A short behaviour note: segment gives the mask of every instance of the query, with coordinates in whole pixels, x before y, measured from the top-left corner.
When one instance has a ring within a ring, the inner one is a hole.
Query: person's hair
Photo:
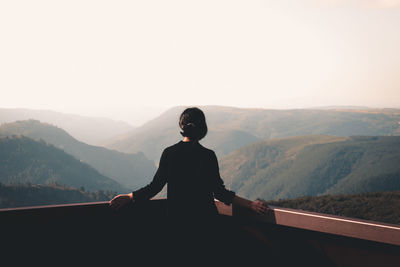
[[[182,131],[180,132],[182,136],[187,137],[191,140],[196,141],[200,140],[205,137],[208,131],[204,113],[199,108],[194,107],[188,108],[184,110],[180,116],[179,125]]]

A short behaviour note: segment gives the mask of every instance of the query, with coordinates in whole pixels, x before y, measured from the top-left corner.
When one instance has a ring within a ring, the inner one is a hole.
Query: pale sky
[[[400,0],[341,0],[217,1],[172,1],[101,1],[97,0],[59,1],[36,1],[1,0],[0,8],[0,108],[23,108],[50,109],[67,112],[106,116],[125,120],[128,114],[142,110],[154,112],[177,105],[220,105],[263,108],[295,108],[336,105],[350,105],[380,107],[400,107]]]

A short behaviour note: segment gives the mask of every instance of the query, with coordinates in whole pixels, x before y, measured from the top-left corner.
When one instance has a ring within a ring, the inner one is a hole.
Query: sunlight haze
[[[381,107],[400,107],[400,1],[392,0],[347,1],[335,0],[318,1],[308,0],[257,1],[2,1],[0,5],[0,108],[33,108],[102,116],[128,121],[130,114],[143,110],[148,112],[132,123],[139,124],[170,107],[180,105],[219,105],[261,108],[299,108],[338,105]]]

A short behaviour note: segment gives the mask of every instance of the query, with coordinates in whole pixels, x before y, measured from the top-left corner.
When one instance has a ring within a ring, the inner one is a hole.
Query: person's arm
[[[234,204],[245,208],[250,209],[260,214],[265,214],[269,210],[268,206],[263,203],[263,202],[258,200],[254,201],[249,200],[238,196],[232,191],[226,189],[223,181],[221,177],[220,177],[218,161],[216,157],[215,153],[213,153],[212,158],[212,173],[214,173],[214,181],[215,185],[214,190],[214,195],[217,199],[221,201],[227,205]]]
[[[160,160],[160,163],[156,173],[151,183],[129,194],[122,194],[115,197],[110,201],[110,206],[117,209],[131,202],[141,201],[150,199],[160,192],[166,183],[167,177],[167,173],[166,150],[164,150]]]
[[[213,187],[214,197],[227,205],[229,205],[232,203],[236,193],[227,189],[226,188],[222,179],[220,176],[219,169],[218,161],[216,156],[214,152],[211,155],[210,173],[212,177],[211,177],[213,185]]]

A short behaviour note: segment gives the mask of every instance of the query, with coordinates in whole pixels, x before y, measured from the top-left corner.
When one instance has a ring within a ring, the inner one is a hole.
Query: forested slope
[[[278,199],[284,199],[302,196],[315,196],[325,194],[349,194],[367,192],[392,191],[400,190],[400,136],[359,137],[307,136],[273,140],[261,142],[247,146],[232,153],[220,161],[221,173],[228,187],[249,198]]]
[[[103,147],[93,146],[80,142],[74,138],[62,129],[46,123],[42,123],[36,120],[28,120],[4,124],[0,126],[0,136],[21,135],[37,140],[42,140],[59,148],[78,159],[89,164],[99,172],[104,175],[113,179],[123,185],[132,189],[135,189],[148,183],[152,178],[155,172],[155,166],[154,162],[146,158],[144,154],[140,152],[133,154],[129,154],[107,149]]]
[[[72,156],[57,148],[44,142],[38,142],[23,136],[13,136],[9,137],[0,137],[0,182],[4,184],[19,184],[23,183],[40,184],[51,184],[56,183],[77,188],[83,187],[87,190],[93,191],[100,190],[110,190],[120,192],[129,192],[129,190],[115,181],[99,173],[93,168],[85,163],[81,162]]]

